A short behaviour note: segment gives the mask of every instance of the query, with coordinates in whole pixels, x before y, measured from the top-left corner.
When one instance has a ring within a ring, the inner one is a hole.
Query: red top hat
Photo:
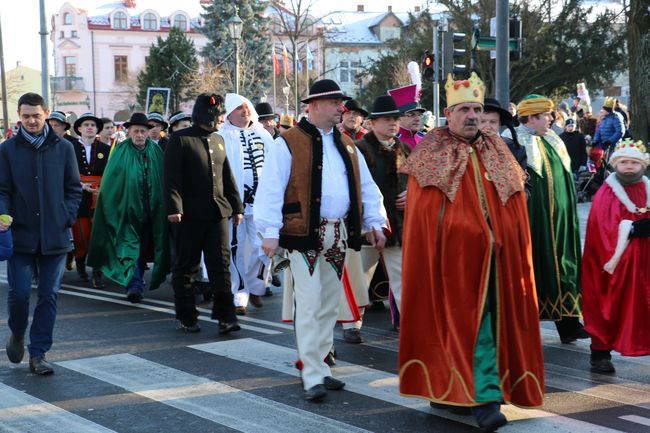
[[[392,96],[400,110],[401,114],[405,114],[410,111],[419,111],[424,112],[425,110],[418,106],[417,86],[415,84],[397,88],[388,90],[388,94]]]

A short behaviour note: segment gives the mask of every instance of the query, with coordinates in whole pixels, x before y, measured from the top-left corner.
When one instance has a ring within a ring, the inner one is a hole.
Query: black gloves
[[[650,218],[645,218],[632,222],[632,228],[630,233],[630,237],[650,237]]]

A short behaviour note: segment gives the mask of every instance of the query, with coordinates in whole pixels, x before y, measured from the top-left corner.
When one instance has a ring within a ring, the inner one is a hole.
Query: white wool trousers
[[[320,244],[318,250],[304,253],[294,250],[289,252],[290,266],[294,289],[294,320],[298,354],[303,366],[301,373],[305,390],[324,382],[324,378],[331,375],[331,370],[324,360],[333,344],[333,331],[339,311],[340,299],[343,288],[341,277],[345,260],[347,234],[344,223],[341,219],[332,221],[323,220],[320,229]]]
[[[257,278],[266,263],[262,262],[261,256],[259,252],[260,242],[257,236],[253,219],[253,215],[245,215],[242,223],[235,227],[234,229],[232,223],[230,229],[230,245],[231,253],[230,257],[231,287],[234,298],[234,305],[247,307],[250,294],[261,296],[265,294],[266,284],[264,279]]]

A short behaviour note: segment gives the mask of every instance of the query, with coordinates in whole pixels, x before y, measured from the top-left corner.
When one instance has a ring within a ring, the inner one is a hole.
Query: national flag
[[[295,60],[297,61],[297,68],[298,72],[302,72],[302,63],[299,57]]]
[[[308,44],[306,44],[306,52],[307,66],[308,70],[312,70],[313,68],[313,57],[310,49]]]
[[[280,73],[280,66],[279,61],[276,55],[275,48],[273,48],[272,58],[274,67],[274,71],[275,75],[279,75]]]
[[[285,75],[289,74],[290,72],[289,61],[288,57],[288,53],[286,49],[286,47],[283,43],[283,55],[284,67],[284,71]]]

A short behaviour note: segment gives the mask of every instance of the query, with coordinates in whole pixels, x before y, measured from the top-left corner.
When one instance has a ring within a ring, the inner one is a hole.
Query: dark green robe
[[[87,261],[90,266],[103,272],[105,276],[123,286],[127,286],[133,276],[140,253],[140,240],[142,231],[144,211],[143,200],[144,171],[148,163],[148,184],[153,240],[153,267],[150,288],[155,289],[164,281],[170,267],[167,218],[163,194],[163,153],[159,146],[147,138],[144,150],[138,150],[129,138],[114,148],[104,173],[94,215],[89,252]]]
[[[581,252],[578,215],[577,216],[575,186],[571,172],[566,169],[556,151],[543,137],[540,146],[543,177],[529,167],[528,171],[532,188],[532,192],[528,205],[532,240],[534,268],[540,314],[540,319],[557,321],[566,316],[573,317],[581,317],[581,297],[580,282]]]

